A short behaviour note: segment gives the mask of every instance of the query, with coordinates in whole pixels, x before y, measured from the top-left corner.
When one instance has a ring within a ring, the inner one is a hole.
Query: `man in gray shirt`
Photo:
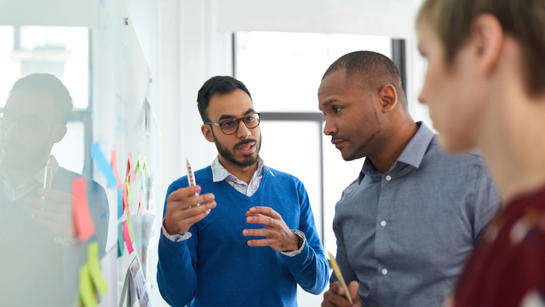
[[[399,73],[393,62],[383,55],[366,51],[359,51],[344,55],[332,64],[325,73],[318,92],[319,106],[326,117],[324,133],[332,137],[331,141],[341,153],[345,161],[366,157],[363,167],[357,179],[345,189],[337,205],[333,226],[337,241],[337,259],[355,306],[441,306],[445,297],[453,287],[457,277],[478,236],[499,207],[500,199],[479,155],[473,154],[450,156],[440,151],[436,137],[425,124],[414,122],[408,113],[406,100],[401,84]],[[351,306],[344,291],[333,276],[331,287],[324,295],[322,306]]]

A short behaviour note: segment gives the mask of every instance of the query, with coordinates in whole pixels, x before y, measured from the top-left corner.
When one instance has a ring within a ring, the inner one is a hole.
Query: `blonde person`
[[[442,147],[452,153],[464,152],[476,147],[480,149],[500,190],[504,204],[502,210],[492,221],[469,259],[452,296],[446,304],[456,306],[545,306],[545,60],[545,1],[541,0],[430,0],[423,3],[417,22],[418,42],[420,51],[428,61],[427,72],[420,100],[429,106],[432,119],[441,136]]]

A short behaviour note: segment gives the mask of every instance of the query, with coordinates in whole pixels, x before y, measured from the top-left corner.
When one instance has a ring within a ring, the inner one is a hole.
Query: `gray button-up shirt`
[[[479,155],[469,154],[455,156],[447,155],[440,150],[435,136],[425,124],[419,123],[420,127],[390,170],[384,174],[377,171],[367,158],[364,164],[360,176],[344,190],[341,199],[337,204],[333,226],[337,241],[337,260],[347,283],[353,280],[359,280],[359,294],[365,306],[413,306],[418,307],[441,306],[447,293],[452,290],[457,277],[478,236],[499,208],[500,198]]]

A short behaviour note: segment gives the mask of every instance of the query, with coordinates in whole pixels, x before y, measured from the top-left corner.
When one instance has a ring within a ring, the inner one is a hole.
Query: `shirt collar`
[[[417,131],[406,146],[394,164],[394,168],[398,162],[413,166],[415,168],[419,168],[427,150],[435,134],[422,122],[417,122]],[[371,163],[370,159],[366,159],[359,176],[360,183],[365,175],[373,175],[378,172]]]
[[[0,185],[7,196],[7,198],[13,201],[14,200],[24,196],[37,187],[47,185],[48,189],[52,186],[52,181],[59,167],[58,163],[54,156],[51,155],[48,160],[46,166],[40,170],[30,177],[24,182],[15,186],[8,177],[4,176],[0,176]],[[47,165],[49,175],[48,175],[47,179],[47,184],[44,184],[45,174]]]
[[[213,180],[213,182],[217,182],[222,181],[231,176],[233,178],[234,178],[238,179],[227,170],[222,165],[219,160],[219,156],[217,156],[214,160],[211,165]],[[253,177],[262,173],[263,171],[264,164],[263,160],[259,157],[257,162],[258,164],[255,172]]]

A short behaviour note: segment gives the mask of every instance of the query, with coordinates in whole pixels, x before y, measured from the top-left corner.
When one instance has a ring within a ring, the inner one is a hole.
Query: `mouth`
[[[337,138],[333,138],[332,137],[331,142],[337,149],[340,149],[345,141],[344,139]]]
[[[252,140],[248,140],[250,141],[245,141],[240,143],[235,146],[235,150],[239,152],[244,155],[249,155],[255,152],[256,150],[256,141]]]

